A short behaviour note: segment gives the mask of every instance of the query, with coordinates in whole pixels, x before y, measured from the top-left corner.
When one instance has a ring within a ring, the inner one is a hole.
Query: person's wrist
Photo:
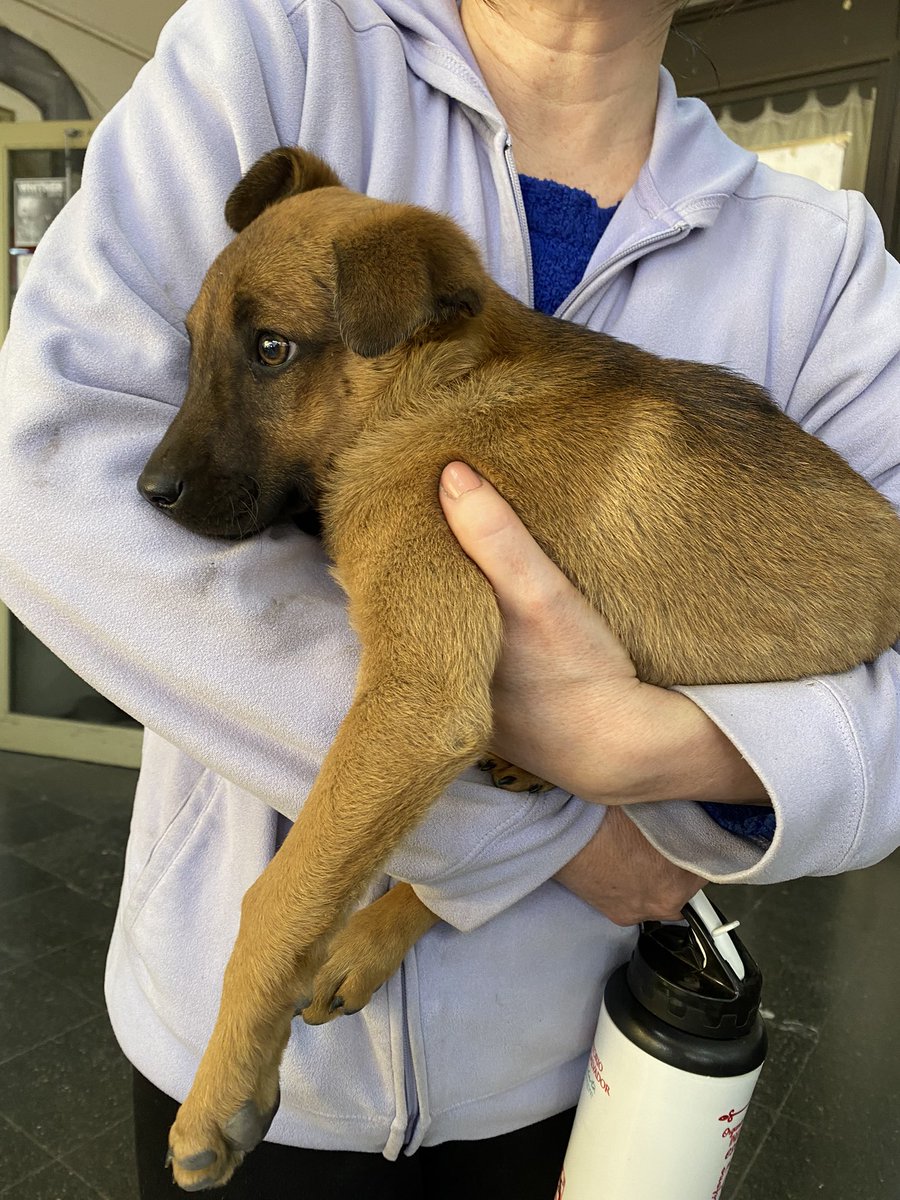
[[[622,730],[615,768],[606,774],[603,783],[590,797],[591,801],[612,805],[677,799],[755,804],[770,803],[764,785],[731,741],[690,698],[680,693],[642,683],[632,696],[633,717],[619,726]]]

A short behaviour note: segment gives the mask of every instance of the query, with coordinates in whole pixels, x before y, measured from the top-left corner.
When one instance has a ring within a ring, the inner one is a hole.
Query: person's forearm
[[[678,920],[683,906],[706,882],[703,878],[670,862],[653,847],[622,809],[610,807],[597,831],[583,849],[556,873],[555,880],[617,924],[630,925],[646,920]]]
[[[600,763],[602,783],[593,794],[583,795],[582,799],[613,805],[644,801],[687,800],[742,804],[769,804],[769,797],[762,782],[734,745],[705,713],[687,697],[677,692],[643,685],[642,718],[624,735],[617,775],[621,782],[614,792],[609,790],[610,770]]]

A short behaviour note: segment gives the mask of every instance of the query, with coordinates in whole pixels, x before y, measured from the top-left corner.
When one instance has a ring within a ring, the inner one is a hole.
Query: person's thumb
[[[446,520],[465,553],[477,564],[492,585],[502,609],[511,614],[557,603],[571,586],[565,576],[545,554],[510,506],[490,484],[464,463],[452,462],[442,471],[439,496]]]

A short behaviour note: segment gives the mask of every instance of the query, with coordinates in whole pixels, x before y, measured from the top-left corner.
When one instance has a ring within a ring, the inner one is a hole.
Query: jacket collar
[[[656,122],[650,155],[629,195],[625,199],[613,223],[622,226],[636,224],[653,229],[673,228],[686,223],[693,228],[710,225],[725,200],[751,174],[757,156],[737,146],[721,131],[708,107],[701,100],[678,98],[672,75],[661,67]],[[404,36],[407,59],[412,69],[427,83],[467,106],[483,120],[486,136],[495,142],[506,125],[487,89],[463,31],[456,0],[381,0],[382,9]]]

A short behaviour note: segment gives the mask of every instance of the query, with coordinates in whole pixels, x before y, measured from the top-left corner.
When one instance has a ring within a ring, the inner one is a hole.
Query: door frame
[[[134,767],[139,765],[143,731],[61,718],[43,717],[17,712],[12,709],[12,613],[0,604],[0,750],[63,758],[117,766]],[[14,123],[0,122],[0,228],[3,232],[3,257],[7,258],[8,231],[11,227],[10,198],[10,153],[19,150],[47,150],[84,149],[97,122],[89,119]],[[0,275],[0,331],[5,334],[8,324],[11,288],[8,262],[4,262]]]

